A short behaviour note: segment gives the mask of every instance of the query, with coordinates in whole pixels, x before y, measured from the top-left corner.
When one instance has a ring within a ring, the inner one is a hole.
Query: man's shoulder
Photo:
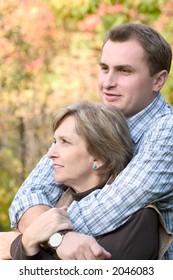
[[[158,130],[163,131],[167,129],[172,131],[173,127],[173,107],[168,103],[165,100],[161,94],[159,94],[155,100],[148,106],[137,114],[129,119],[128,118],[128,123],[134,143],[137,143],[141,137],[145,135],[145,136],[152,132],[152,134]]]
[[[140,123],[135,127],[131,131],[132,137],[135,143],[136,143],[140,140],[144,139],[148,141],[149,140],[162,137],[164,134],[164,139],[167,135],[168,138],[168,136],[172,138],[173,136],[173,113],[169,112],[169,113],[160,114],[156,114],[151,117],[148,116],[144,117],[144,118],[141,123]]]
[[[148,126],[146,122],[147,127],[152,126],[160,125],[161,126],[165,125],[166,127],[169,126],[173,126],[173,109],[172,105],[166,102],[162,96],[161,102],[158,104],[156,105],[160,105],[158,107],[152,106],[151,107],[151,112],[150,110],[146,111],[146,114],[144,118],[150,118],[149,122],[148,120]]]
[[[157,126],[155,125],[169,127],[173,127],[173,112],[167,112],[166,114],[160,115],[156,115],[155,118],[154,117],[152,121],[151,119],[151,124]]]
[[[154,135],[160,135],[165,134],[169,135],[172,134],[173,136],[173,114],[165,114],[167,115],[157,116],[150,121],[146,126],[144,131],[146,136],[151,134]]]

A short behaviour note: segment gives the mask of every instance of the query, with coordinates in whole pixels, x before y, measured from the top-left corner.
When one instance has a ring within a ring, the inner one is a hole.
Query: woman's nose
[[[47,156],[50,158],[54,158],[59,156],[58,153],[57,149],[57,145],[55,144],[53,144],[49,149],[47,153]]]

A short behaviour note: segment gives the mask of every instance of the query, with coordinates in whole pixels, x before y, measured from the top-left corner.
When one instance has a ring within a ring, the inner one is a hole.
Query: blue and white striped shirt
[[[68,209],[68,213],[73,225],[75,231],[91,235],[99,235],[114,230],[125,222],[133,213],[151,203],[155,203],[162,215],[168,230],[173,233],[173,109],[164,99],[159,93],[152,103],[146,108],[128,120],[134,145],[134,157],[125,169],[119,174],[111,185],[106,185],[102,190],[96,190],[79,202],[74,201]],[[16,228],[18,221],[26,210],[30,207],[36,204],[45,204],[50,206],[54,206],[62,191],[58,186],[54,179],[54,173],[51,160],[45,155],[25,181],[17,193],[10,207],[9,212],[12,228]],[[173,259],[173,245],[171,244],[163,259]]]

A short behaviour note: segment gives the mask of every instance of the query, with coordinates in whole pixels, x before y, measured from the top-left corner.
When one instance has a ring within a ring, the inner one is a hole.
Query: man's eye
[[[126,68],[120,68],[119,71],[125,74],[130,74],[131,72],[131,70]]]
[[[101,70],[105,72],[106,71],[108,71],[108,68],[106,67],[101,67]]]
[[[56,140],[54,138],[52,142],[53,145],[56,144]]]
[[[108,71],[108,66],[104,64],[101,63],[99,64],[101,71],[105,71],[103,72]]]

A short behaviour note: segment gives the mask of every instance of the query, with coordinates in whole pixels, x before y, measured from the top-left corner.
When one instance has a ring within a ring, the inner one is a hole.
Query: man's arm
[[[16,231],[12,231],[10,232],[0,232],[0,260],[10,260],[11,258],[10,248],[12,243],[20,233]]]
[[[54,173],[52,165],[52,161],[45,155],[40,161],[35,168],[30,174],[19,189],[15,196],[9,209],[9,214],[11,222],[11,227],[14,229],[19,228],[22,232],[38,215],[44,211],[48,210],[50,207],[54,207],[58,199],[62,193],[62,189],[58,188],[57,184],[54,178]]]
[[[24,213],[22,217],[19,221],[18,224],[18,230],[22,233],[24,233],[25,229],[33,223],[36,219],[36,218],[46,211],[50,209],[50,207],[46,205],[38,205],[34,206],[30,208]]]

